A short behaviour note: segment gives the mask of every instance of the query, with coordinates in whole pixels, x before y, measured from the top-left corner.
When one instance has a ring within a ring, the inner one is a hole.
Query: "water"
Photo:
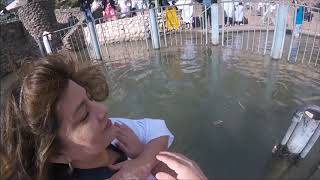
[[[319,67],[289,64],[285,62],[273,61],[266,57],[245,51],[216,47],[207,48],[199,46],[193,46],[188,42],[181,48],[170,48],[158,53],[154,52],[144,58],[128,61],[115,61],[108,66],[108,79],[111,90],[110,98],[106,102],[111,117],[143,118],[144,117],[165,119],[168,126],[175,136],[175,140],[171,150],[182,153],[195,160],[210,179],[258,179],[271,176],[281,170],[274,165],[270,168],[272,146],[281,140],[290,124],[290,120],[294,111],[305,104],[320,104],[320,72]],[[310,170],[318,161],[315,151],[319,149],[317,144],[300,166],[292,167],[290,171],[285,172],[286,177],[303,178],[310,176]]]

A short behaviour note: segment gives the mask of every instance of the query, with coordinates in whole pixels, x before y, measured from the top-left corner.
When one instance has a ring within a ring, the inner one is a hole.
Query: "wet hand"
[[[179,180],[187,180],[185,179],[194,180],[207,180],[207,178],[203,173],[199,167],[195,162],[180,154],[168,152],[161,152],[155,157],[160,161],[161,161],[166,164],[169,168],[173,169],[177,174],[177,179]],[[176,178],[175,178],[168,174],[163,172],[160,172],[156,174],[156,179],[176,180]]]
[[[118,134],[117,138],[119,141],[117,144],[118,148],[119,148],[129,157],[133,159],[138,157],[140,155],[144,148],[144,144],[142,144],[136,134],[127,126],[123,124],[116,124],[114,125],[120,129],[120,133]]]
[[[149,164],[144,163],[144,161],[140,161],[139,159],[135,159],[133,160],[129,160],[113,165],[109,166],[109,168],[118,172],[113,175],[110,179],[110,180],[114,180],[133,179],[146,180],[150,174],[150,169],[151,165]]]

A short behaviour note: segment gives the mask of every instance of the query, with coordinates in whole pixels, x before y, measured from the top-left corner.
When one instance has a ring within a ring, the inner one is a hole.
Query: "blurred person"
[[[244,13],[243,11],[244,7],[242,2],[240,2],[235,8],[235,23],[239,25],[242,25],[243,23]]]
[[[114,0],[103,0],[103,2],[102,3],[104,8],[103,13],[103,17],[105,21],[113,21],[117,19],[116,13],[116,9]]]

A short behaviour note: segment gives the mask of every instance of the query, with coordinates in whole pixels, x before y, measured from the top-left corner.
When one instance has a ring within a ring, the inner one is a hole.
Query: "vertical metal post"
[[[89,43],[86,38],[86,34],[87,34],[85,30],[84,31],[84,27],[82,23],[81,28],[82,33],[84,36],[84,42],[86,46],[85,51],[87,55],[86,56],[86,61],[88,61],[88,57],[90,61],[90,54],[89,50],[90,46]]]
[[[87,23],[90,34],[91,43],[92,43],[96,56],[97,59],[101,60],[102,58],[101,53],[98,42],[97,36],[94,25],[92,21],[90,21]]]
[[[223,6],[221,7],[220,5],[220,7],[222,10],[222,46],[224,46],[224,28],[225,30],[224,26],[225,28],[224,20],[225,16],[224,18],[224,8],[223,10],[224,3],[218,3]]]
[[[42,45],[40,37],[36,40],[38,41],[36,41],[40,51],[42,57],[46,56],[45,55]]]
[[[99,40],[99,35],[102,36],[98,33],[96,25],[95,24],[96,24],[96,20],[94,20],[95,29],[95,31],[97,35],[98,45],[100,52],[103,58],[103,52],[101,48],[101,42],[100,44],[101,40]],[[100,30],[102,27],[100,23],[98,25],[100,26]],[[101,33],[101,30],[100,31]]]
[[[218,45],[219,43],[219,14],[218,3],[217,5],[216,3],[211,5],[211,30],[212,28],[211,37],[211,41],[213,45]]]
[[[147,49],[149,49],[149,46],[148,43],[149,45],[148,40],[148,32],[147,34],[148,30],[148,27],[146,26],[145,17],[144,15],[143,19],[144,27],[144,32],[146,44]],[[147,17],[146,19],[148,19]]]
[[[79,54],[82,54],[83,56],[83,60],[82,61],[86,60],[85,59],[85,55],[86,56],[84,52],[83,53],[84,44],[82,43],[82,39],[80,33],[79,34],[80,29],[80,25],[75,25],[77,29],[76,30],[76,36],[78,33],[79,42],[81,43],[79,43],[81,47],[78,48]]]
[[[284,43],[286,32],[287,17],[289,8],[289,6],[284,4],[280,4],[278,9],[277,16],[275,31],[273,39],[273,42],[271,52],[271,57],[274,59],[281,59],[283,50]]]
[[[166,31],[165,26],[163,15],[164,15],[163,12],[162,8],[160,8],[161,10],[161,14],[162,24],[164,37],[165,47],[167,47]]]
[[[52,54],[52,52],[49,42],[48,35],[49,33],[48,32],[44,32],[43,35],[43,41],[45,49],[47,53],[48,54]]]
[[[308,64],[310,64],[314,49],[316,37],[317,37],[318,27],[319,24],[317,23],[315,31],[313,43],[310,55]],[[319,13],[319,10],[318,11]]]
[[[207,10],[207,6],[205,6],[205,39],[206,37],[205,41],[207,45],[208,43],[208,21]]]
[[[85,9],[82,11],[84,16],[86,19],[87,24],[90,35],[91,45],[92,43],[93,47],[96,57],[98,60],[102,60],[101,50],[100,49],[95,28],[95,22],[91,12],[90,8],[88,8]],[[85,4],[86,7],[89,5],[89,7],[90,7],[90,4],[89,4]],[[89,3],[87,2],[82,2],[85,3]]]
[[[204,30],[203,26],[204,27],[203,23],[204,25],[203,21],[203,17],[199,16],[199,20],[200,19],[202,20],[200,21],[202,30],[201,31],[201,43],[200,41],[201,45],[203,41],[203,28]]]
[[[198,44],[197,41],[198,43],[197,38],[198,35],[197,34],[198,34],[196,30],[195,34],[196,33],[196,44]],[[197,25],[197,18],[194,19],[195,23],[195,29]],[[198,20],[200,21],[200,19]],[[201,22],[199,22],[199,23],[200,23]]]
[[[153,44],[153,48],[155,49],[159,49],[160,47],[158,28],[157,24],[156,15],[155,9],[153,8],[154,9],[149,9],[149,16],[151,27],[151,37]]]
[[[107,43],[107,41],[104,34],[104,29],[103,25],[101,21],[101,19],[99,19],[99,23],[101,28],[101,32],[103,37],[103,41],[105,41],[101,44],[104,44],[106,51],[109,59],[110,61],[110,55]]]
[[[289,62],[292,50],[292,46],[294,37],[294,33],[293,33],[295,29],[296,23],[295,24],[297,12],[294,6],[293,8],[294,13],[293,20],[293,27],[291,35],[291,39],[290,44],[289,51],[287,59]]]

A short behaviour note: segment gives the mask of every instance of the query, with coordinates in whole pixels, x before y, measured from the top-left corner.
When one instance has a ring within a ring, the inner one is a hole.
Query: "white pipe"
[[[309,141],[303,150],[300,155],[302,159],[303,158],[309,153],[309,152],[319,137],[320,135],[320,127],[318,124],[318,126],[312,137],[311,137]]]
[[[285,135],[281,142],[281,145],[286,145],[292,134],[298,123],[301,121],[302,115],[300,117],[296,117],[296,114],[292,120],[292,122]]]

